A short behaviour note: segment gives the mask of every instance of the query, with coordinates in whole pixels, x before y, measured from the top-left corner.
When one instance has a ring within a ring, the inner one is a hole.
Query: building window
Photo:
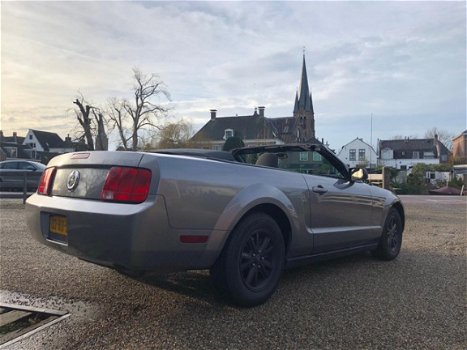
[[[33,139],[33,135],[31,133],[29,136],[29,140],[32,140]]]
[[[300,152],[299,155],[299,161],[308,161],[309,157],[308,159],[308,152]]]
[[[212,151],[213,150],[219,151],[223,149],[222,148],[221,145],[213,145],[212,147]]]
[[[226,140],[229,138],[234,136],[234,132],[233,129],[225,129],[225,133],[224,138]]]
[[[364,161],[366,160],[365,153],[365,149],[359,149],[358,154],[358,160],[360,161]]]
[[[400,168],[402,170],[407,170],[407,166],[405,165],[401,165]]]
[[[433,159],[434,157],[434,152],[424,152],[423,155],[424,158],[427,159]]]
[[[418,151],[414,151],[413,153],[413,157],[411,158],[415,159],[419,159],[420,157],[420,155]]]
[[[8,157],[11,158],[17,158],[17,148],[15,147],[4,147],[4,148],[6,152]]]
[[[354,149],[350,149],[349,152],[349,161],[356,161],[356,150]]]
[[[313,152],[313,157],[312,155],[313,161],[318,162],[322,162],[322,157],[319,153],[315,152]]]
[[[393,157],[393,151],[391,149],[387,148],[386,148],[382,150],[381,151],[381,157],[383,160],[392,159]]]

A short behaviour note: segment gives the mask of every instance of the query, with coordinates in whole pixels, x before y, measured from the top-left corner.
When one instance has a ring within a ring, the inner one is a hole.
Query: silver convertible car
[[[27,200],[27,221],[34,237],[46,245],[93,263],[113,268],[127,274],[209,269],[215,285],[237,305],[252,306],[265,302],[274,292],[284,268],[320,259],[369,250],[378,258],[391,261],[399,254],[404,226],[404,210],[399,198],[390,192],[366,183],[367,173],[362,169],[348,169],[329,149],[317,144],[305,145],[279,145],[238,149],[231,153],[205,150],[167,150],[154,153],[120,152],[86,152],[65,154],[52,159],[43,174],[37,192]]]

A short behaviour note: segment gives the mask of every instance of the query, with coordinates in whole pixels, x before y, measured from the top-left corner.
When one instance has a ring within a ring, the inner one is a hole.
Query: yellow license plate
[[[67,236],[68,230],[67,223],[67,219],[65,216],[61,216],[51,215],[49,221],[49,228],[51,233]]]

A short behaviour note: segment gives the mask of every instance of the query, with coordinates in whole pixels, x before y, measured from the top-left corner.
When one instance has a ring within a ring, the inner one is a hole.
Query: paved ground
[[[21,200],[1,200],[0,273],[1,301],[71,311],[71,317],[11,346],[11,349],[141,349],[149,348],[204,349],[299,349],[380,348],[467,349],[466,324],[466,265],[465,261],[467,201],[465,197],[402,196],[408,214],[403,249],[398,259],[392,262],[380,262],[365,254],[313,265],[289,271],[284,274],[278,291],[269,302],[257,308],[243,309],[227,305],[218,297],[205,272],[192,272],[163,277],[151,277],[138,281],[122,276],[111,270],[89,264],[42,246],[31,239],[24,222]]]

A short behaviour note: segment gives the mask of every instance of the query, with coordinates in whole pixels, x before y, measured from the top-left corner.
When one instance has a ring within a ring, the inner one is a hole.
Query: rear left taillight
[[[52,184],[55,173],[56,168],[55,167],[52,167],[45,169],[41,176],[38,188],[37,193],[43,195],[49,195],[52,187]]]
[[[108,173],[102,190],[100,196],[101,200],[108,201],[136,203],[140,203],[146,200],[149,192],[151,180],[151,171],[147,169],[126,167],[112,167]]]

